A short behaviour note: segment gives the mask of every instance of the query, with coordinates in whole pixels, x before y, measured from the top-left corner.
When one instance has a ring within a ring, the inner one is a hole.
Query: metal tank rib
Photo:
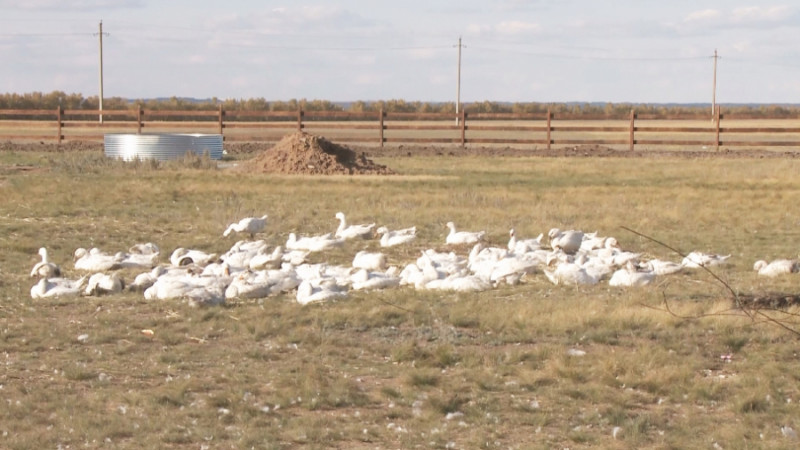
[[[216,134],[105,134],[104,139],[104,152],[107,157],[116,158],[128,161],[136,159],[154,159],[163,161],[181,158],[188,150],[202,156],[207,150],[212,160],[221,160],[223,152],[223,140],[222,135]]]

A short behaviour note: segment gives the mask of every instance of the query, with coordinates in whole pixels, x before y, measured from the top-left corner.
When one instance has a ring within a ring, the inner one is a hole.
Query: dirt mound
[[[247,171],[266,173],[301,174],[325,175],[338,174],[371,174],[387,175],[396,173],[385,166],[377,164],[367,158],[365,153],[358,154],[350,149],[331,142],[321,137],[299,131],[285,137],[271,148],[263,152],[242,166]]]

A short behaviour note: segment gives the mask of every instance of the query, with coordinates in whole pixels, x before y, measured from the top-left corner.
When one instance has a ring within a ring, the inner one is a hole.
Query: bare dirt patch
[[[703,150],[669,149],[671,150],[637,149],[632,151],[627,149],[619,149],[593,144],[547,148],[541,148],[470,146],[463,147],[457,146],[406,146],[402,145],[380,148],[375,147],[359,149],[371,157],[436,156],[486,156],[509,157],[554,157],[577,158],[648,158],[701,159],[726,158],[752,158],[756,159],[767,158],[800,158],[800,152],[756,149],[739,149]]]
[[[396,173],[384,165],[377,164],[367,158],[365,153],[358,153],[349,148],[331,142],[322,137],[315,136],[305,132],[299,131],[285,137],[271,148],[263,151],[251,160],[242,163],[241,169],[249,172],[270,173],[323,175],[342,174],[363,174],[390,175]]]

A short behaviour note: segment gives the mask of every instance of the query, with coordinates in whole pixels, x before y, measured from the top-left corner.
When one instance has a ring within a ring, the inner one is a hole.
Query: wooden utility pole
[[[457,96],[455,112],[456,112],[456,125],[460,124],[459,123],[460,99],[461,83],[461,58],[462,40],[461,35],[458,40],[458,54],[457,77]]]
[[[712,94],[712,106],[711,111],[712,117],[712,121],[716,120],[715,112],[716,110],[716,90],[717,68],[717,62],[719,58],[717,51],[715,48],[713,59],[714,60],[713,67],[713,71]]]
[[[104,98],[103,89],[103,34],[102,19],[99,23],[99,34],[98,32],[99,40],[99,123],[103,124],[103,96]]]

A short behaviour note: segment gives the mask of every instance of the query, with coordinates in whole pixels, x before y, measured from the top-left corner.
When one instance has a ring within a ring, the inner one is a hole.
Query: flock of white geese
[[[343,212],[334,215],[340,221],[337,230],[323,235],[301,236],[291,232],[285,244],[271,247],[263,240],[253,240],[267,226],[267,215],[245,218],[228,226],[222,235],[226,237],[234,233],[248,235],[251,240],[238,240],[225,254],[208,253],[198,249],[177,248],[171,253],[168,264],[160,262],[160,248],[152,243],[136,244],[126,252],[107,253],[95,248],[74,250],[74,269],[84,275],[76,279],[63,277],[61,267],[49,260],[46,248],[39,249],[41,260],[32,269],[31,276],[40,278],[30,291],[32,298],[114,294],[124,290],[139,291],[149,300],[183,299],[194,305],[212,305],[224,303],[228,299],[255,299],[293,292],[298,303],[307,304],[345,297],[350,290],[383,289],[402,286],[431,290],[480,291],[491,289],[503,283],[515,285],[541,273],[555,285],[592,285],[605,281],[612,286],[642,286],[652,284],[660,277],[686,270],[725,264],[731,255],[691,252],[680,262],[644,258],[642,254],[623,250],[615,238],[576,230],[550,229],[545,244],[543,233],[532,239],[519,239],[511,228],[506,247],[490,247],[485,241],[486,231],[459,231],[451,221],[444,245],[453,247],[453,251],[422,250],[417,259],[404,265],[390,264],[386,255],[380,251],[358,251],[349,266],[306,262],[308,254],[342,246],[349,239],[376,239],[382,248],[409,244],[416,239],[416,227],[392,230],[372,224],[349,225]],[[800,265],[796,260],[783,259],[770,262],[759,260],[753,266],[759,275],[772,276],[798,272]],[[127,284],[118,270],[127,268],[143,270]]]

